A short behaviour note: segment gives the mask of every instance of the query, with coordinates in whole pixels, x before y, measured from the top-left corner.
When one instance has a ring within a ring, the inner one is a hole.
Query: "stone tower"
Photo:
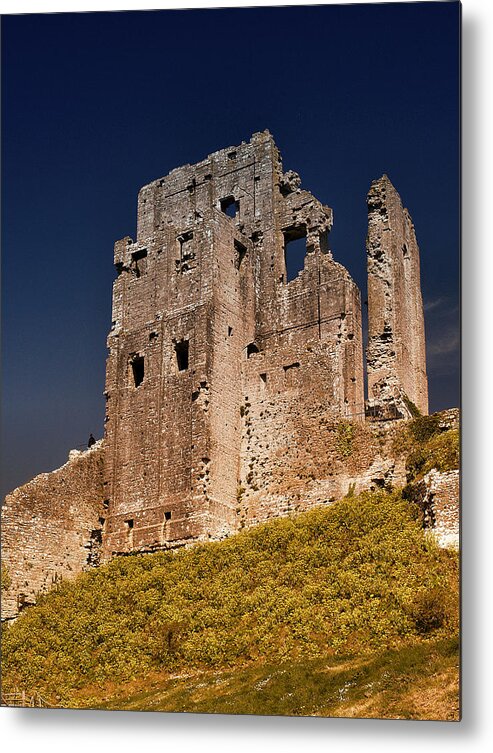
[[[222,535],[238,528],[238,486],[260,479],[273,452],[257,467],[251,456],[255,430],[244,421],[245,405],[262,417],[261,436],[270,450],[291,444],[293,413],[317,404],[329,415],[364,420],[361,313],[359,291],[345,268],[333,260],[328,241],[333,212],[301,187],[297,173],[283,173],[280,155],[269,132],[254,134],[250,142],[216,152],[198,164],[183,166],[141,189],[138,200],[137,238],[125,238],[115,244],[115,263],[118,275],[114,283],[112,327],[108,340],[109,353],[106,383],[105,491],[107,512],[104,535],[105,557],[132,550],[159,548]],[[304,268],[291,280],[286,260],[290,243],[301,240],[305,245]]]
[[[384,175],[378,180],[373,181],[368,196],[369,221],[367,243],[368,279],[368,318],[369,324],[367,358],[368,382],[368,406],[370,415],[393,418],[397,416],[408,417],[412,414],[412,403],[424,414],[428,414],[428,396],[423,308],[420,281],[420,257],[413,224],[407,209],[403,208],[400,197],[388,177]]]

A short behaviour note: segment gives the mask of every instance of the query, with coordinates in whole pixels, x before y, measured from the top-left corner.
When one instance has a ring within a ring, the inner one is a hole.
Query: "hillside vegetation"
[[[403,452],[406,456],[406,470],[408,483],[420,481],[432,469],[442,472],[458,469],[460,456],[460,438],[458,429],[441,427],[440,413],[427,416],[419,416],[412,421],[404,423],[396,438],[394,451],[398,453]]]
[[[267,661],[234,668],[197,671],[168,676],[153,673],[144,680],[137,680],[109,690],[108,698],[97,696],[93,703],[104,709],[167,711],[177,712],[263,714],[346,717],[376,717],[411,719],[457,720],[459,716],[458,663],[458,643],[456,639],[440,640],[431,639],[374,654],[353,657],[329,656],[307,660],[288,660],[277,665]]]
[[[103,567],[84,574],[40,598],[37,606],[27,610],[3,635],[3,690],[18,688],[41,690],[59,705],[100,705],[115,695],[123,706],[122,688],[143,690],[154,676],[169,689],[172,676],[205,677],[205,687],[210,680],[210,699],[196,710],[239,711],[253,706],[221,703],[214,709],[219,675],[241,677],[271,678],[270,668],[284,666],[288,676],[311,673],[321,682],[328,662],[338,666],[354,657],[363,680],[372,662],[381,667],[389,650],[398,657],[420,650],[423,667],[433,667],[425,652],[442,645],[440,671],[450,672],[453,663],[456,678],[457,646],[453,640],[458,626],[458,554],[439,549],[422,529],[419,507],[402,499],[401,494],[381,492],[349,497],[333,505],[288,518],[277,519],[224,540],[179,551],[117,558]],[[309,692],[294,684],[290,692],[295,698],[287,704],[264,691],[258,713],[330,713],[327,704],[319,711],[302,702],[296,694]],[[173,703],[163,690],[160,702],[149,707],[173,710]],[[188,711],[197,707],[187,689]],[[269,688],[270,678],[261,687]]]

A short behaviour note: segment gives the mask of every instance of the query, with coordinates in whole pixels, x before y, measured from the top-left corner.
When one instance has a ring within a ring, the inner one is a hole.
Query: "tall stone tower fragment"
[[[368,278],[368,319],[369,325],[367,356],[368,390],[368,413],[383,417],[410,416],[412,412],[411,402],[424,414],[428,414],[428,396],[423,308],[420,281],[420,257],[413,224],[407,209],[403,208],[399,195],[387,175],[373,182],[368,195],[368,225],[367,248]]]

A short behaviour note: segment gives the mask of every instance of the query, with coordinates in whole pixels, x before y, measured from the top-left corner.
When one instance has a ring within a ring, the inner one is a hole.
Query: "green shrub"
[[[423,472],[426,473],[433,468],[439,471],[444,472],[459,468],[459,431],[456,429],[452,429],[432,437],[427,444],[428,457],[423,467]]]
[[[440,420],[438,415],[430,415],[428,416],[420,416],[415,418],[410,422],[409,427],[410,432],[415,441],[420,443],[424,443],[440,431]]]
[[[339,455],[342,459],[346,459],[352,454],[353,448],[353,441],[355,432],[355,428],[353,424],[349,422],[339,422],[337,426],[336,447]]]
[[[10,587],[11,583],[11,578],[7,567],[4,563],[0,563],[0,582],[2,591],[6,590]]]
[[[436,434],[432,434],[425,444],[416,446],[407,456],[406,463],[407,478],[408,482],[421,478],[433,469],[443,472],[459,468],[459,430],[452,429],[447,431]]]
[[[427,634],[443,626],[447,612],[447,605],[446,592],[443,587],[435,587],[430,590],[421,591],[414,597],[410,606],[410,613],[415,623],[418,633],[423,634]]]

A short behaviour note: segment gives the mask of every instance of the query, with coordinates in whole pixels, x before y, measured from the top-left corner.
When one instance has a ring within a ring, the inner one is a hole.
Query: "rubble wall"
[[[433,468],[424,478],[427,491],[427,502],[432,523],[431,527],[440,546],[459,548],[460,506],[460,470],[454,470],[442,473]]]
[[[73,451],[68,462],[58,470],[40,475],[7,496],[1,510],[1,545],[2,565],[6,570],[9,587],[2,591],[2,619],[12,619],[25,607],[35,603],[38,594],[44,592],[64,579],[71,578],[89,567],[99,564],[100,552],[106,511],[103,504],[103,448],[101,441],[85,452]]]

